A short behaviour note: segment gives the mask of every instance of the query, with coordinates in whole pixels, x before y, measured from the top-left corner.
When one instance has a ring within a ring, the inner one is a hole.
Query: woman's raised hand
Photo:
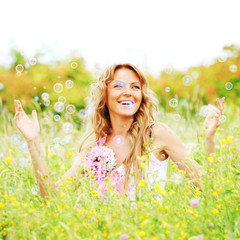
[[[221,125],[221,121],[220,119],[221,115],[223,115],[224,106],[225,102],[225,97],[224,97],[220,100],[218,97],[216,100],[217,108],[213,107],[210,105],[208,113],[204,122],[204,124],[207,128],[207,135],[210,136],[214,136],[215,133],[217,128]]]
[[[29,118],[24,111],[21,104],[19,100],[14,100],[15,108],[16,112],[14,118],[15,123],[18,128],[22,133],[26,140],[26,141],[30,141],[40,135],[40,130],[39,123],[37,118],[37,114],[36,110],[33,110],[32,113],[32,120],[30,119]]]

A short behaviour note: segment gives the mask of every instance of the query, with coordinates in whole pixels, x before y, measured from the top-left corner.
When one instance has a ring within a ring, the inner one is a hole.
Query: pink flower
[[[192,199],[190,200],[191,206],[192,207],[198,207],[199,205],[199,199]]]
[[[122,234],[120,237],[120,240],[124,240],[129,238],[130,237],[126,234]]]
[[[0,153],[0,157],[3,157],[3,153]]]
[[[210,227],[213,227],[214,225],[211,221],[209,224]]]

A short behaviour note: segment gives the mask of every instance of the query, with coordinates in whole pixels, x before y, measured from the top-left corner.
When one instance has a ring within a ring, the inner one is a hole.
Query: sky
[[[0,65],[7,65],[11,63],[10,49],[14,47],[20,50],[28,58],[32,58],[39,50],[45,54],[38,62],[46,63],[57,60],[68,60],[73,54],[81,56],[85,59],[86,67],[90,70],[103,69],[112,63],[131,62],[144,71],[157,75],[164,69],[168,67],[184,71],[189,67],[204,64],[209,64],[216,58],[223,55],[223,46],[233,44],[240,45],[239,22],[239,14],[240,0],[234,0],[148,0],[89,0],[85,1],[79,0],[43,0],[39,1],[29,0],[18,1],[14,0],[0,1]]]

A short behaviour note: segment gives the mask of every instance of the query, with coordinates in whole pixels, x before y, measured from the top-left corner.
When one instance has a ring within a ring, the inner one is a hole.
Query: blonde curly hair
[[[136,73],[142,86],[142,101],[140,106],[134,117],[132,124],[128,131],[128,135],[130,144],[130,151],[123,163],[125,172],[125,175],[123,189],[126,191],[132,166],[135,173],[135,184],[137,189],[137,184],[139,180],[146,177],[137,160],[137,157],[145,154],[146,150],[143,144],[149,145],[150,141],[149,134],[149,124],[157,121],[158,113],[158,100],[156,94],[149,88],[147,80],[141,71],[135,66],[129,63],[122,64],[114,64],[107,67],[102,73],[96,83],[91,84],[90,99],[90,109],[87,121],[87,132],[92,131],[83,140],[80,146],[79,153],[84,143],[94,132],[96,141],[103,137],[108,136],[111,132],[111,123],[108,108],[106,104],[107,100],[107,86],[114,78],[115,70],[124,68],[129,69]]]

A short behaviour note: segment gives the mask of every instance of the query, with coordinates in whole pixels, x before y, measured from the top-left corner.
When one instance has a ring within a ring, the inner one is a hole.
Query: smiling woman
[[[33,119],[31,121],[25,113],[19,101],[15,99],[16,114],[14,118],[16,124],[28,142],[28,147],[33,161],[34,169],[42,197],[47,196],[45,176],[51,181],[53,189],[57,188],[67,177],[79,177],[79,166],[84,166],[83,174],[95,176],[94,177],[99,185],[99,193],[104,192],[107,188],[105,185],[105,179],[108,178],[112,179],[119,193],[140,194],[138,187],[142,187],[146,182],[153,186],[159,183],[163,189],[166,177],[168,158],[169,157],[175,162],[180,169],[186,172],[186,176],[190,178],[195,185],[199,187],[199,171],[200,165],[190,157],[183,143],[179,138],[167,125],[157,122],[158,114],[158,102],[156,94],[149,88],[147,80],[138,68],[131,64],[113,64],[105,69],[97,81],[91,85],[91,98],[90,103],[92,107],[89,115],[88,128],[90,132],[82,141],[79,151],[78,158],[73,165],[63,176],[58,182],[54,183],[50,177],[49,172],[40,147],[40,130],[35,109],[32,114]],[[216,129],[220,124],[219,118],[223,112],[225,99],[221,100],[217,99],[218,108],[211,110],[204,121],[207,127],[206,137],[207,155],[215,151],[214,137]],[[93,133],[95,141],[88,143],[84,148],[83,145]],[[92,149],[88,152],[89,147]]]

